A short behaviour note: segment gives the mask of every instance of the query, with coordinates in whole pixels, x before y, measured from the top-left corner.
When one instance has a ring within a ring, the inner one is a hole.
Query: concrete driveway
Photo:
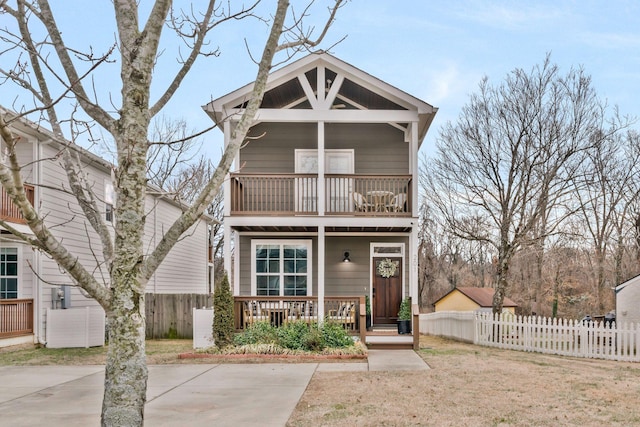
[[[230,364],[150,365],[145,414],[145,426],[201,426],[205,425],[228,426],[284,426],[306,388],[315,371],[420,370],[429,368],[414,351],[395,351],[371,350],[368,362],[352,363]],[[0,366],[0,426],[27,427],[44,425],[52,427],[99,426],[104,378],[104,366]]]

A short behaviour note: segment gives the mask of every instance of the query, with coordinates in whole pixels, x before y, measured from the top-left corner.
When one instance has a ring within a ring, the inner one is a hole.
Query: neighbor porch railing
[[[0,300],[0,338],[4,338],[28,335],[33,333],[33,299],[7,299],[5,300]]]
[[[318,176],[314,174],[237,174],[231,174],[231,213],[237,215],[248,214],[289,215],[301,214],[313,215],[318,213],[318,199],[324,198],[325,214],[330,215],[391,216],[410,216],[412,211],[412,175],[385,175],[329,174],[324,177],[324,194],[319,194],[318,185]]]
[[[241,330],[250,325],[261,321],[268,322],[275,326],[279,326],[296,321],[303,321],[309,323],[318,322],[318,298],[303,296],[275,296],[271,297],[261,296],[234,296],[235,328]],[[340,297],[324,297],[324,320],[339,323],[351,333],[360,334],[363,339],[366,331],[364,306],[365,302],[365,296],[344,296]]]
[[[0,220],[11,222],[24,224],[26,222],[19,209],[11,200],[3,187],[0,186]],[[25,184],[24,187],[27,199],[33,206],[34,203],[34,186]]]

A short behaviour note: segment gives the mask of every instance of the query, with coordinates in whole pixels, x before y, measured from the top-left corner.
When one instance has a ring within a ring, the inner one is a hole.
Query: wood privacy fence
[[[146,339],[153,339],[175,338],[184,339],[193,339],[193,308],[198,308],[211,307],[213,299],[211,294],[158,294],[146,293],[145,298],[146,322]]]
[[[619,324],[603,322],[583,322],[574,320],[519,316],[508,313],[499,314],[485,313],[438,312],[421,316],[421,332],[472,342],[478,345],[524,351],[577,357],[640,362],[640,327],[636,324]]]

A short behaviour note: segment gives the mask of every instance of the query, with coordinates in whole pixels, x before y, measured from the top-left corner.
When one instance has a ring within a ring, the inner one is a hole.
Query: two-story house
[[[11,121],[11,130],[18,139],[17,150],[22,175],[29,198],[54,236],[61,241],[98,280],[108,286],[109,273],[103,259],[100,240],[87,221],[75,198],[70,192],[66,173],[59,159],[60,150],[68,146],[80,160],[83,173],[91,185],[107,225],[114,222],[113,209],[116,204],[111,177],[112,164],[77,146],[60,140],[51,132],[25,119]],[[51,258],[29,246],[0,226],[0,347],[23,342],[47,343],[47,311],[53,309],[73,309],[98,306],[97,302],[85,294]],[[212,266],[209,259],[208,217],[203,217],[174,247],[148,283],[146,292],[160,294],[210,294],[210,273]],[[145,228],[145,250],[152,251],[162,234],[181,213],[182,207],[157,189],[149,188],[146,201],[147,213]],[[21,215],[0,186],[0,218],[18,231],[32,234]],[[1,108],[0,113],[8,119],[13,114]]]
[[[418,152],[437,111],[434,107],[329,54],[312,54],[271,73],[264,98],[248,137],[235,159],[235,164],[224,185],[225,269],[229,273],[236,299],[238,327],[258,318],[279,322],[294,318],[322,319],[326,317],[352,323],[351,310],[358,310],[365,296],[370,296],[374,328],[395,324],[401,299],[412,296],[417,302],[418,282]],[[202,107],[223,132],[226,144],[253,88],[249,84]]]

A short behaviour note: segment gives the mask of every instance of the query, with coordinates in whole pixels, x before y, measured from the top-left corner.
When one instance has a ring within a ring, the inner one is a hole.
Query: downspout
[[[159,200],[160,199],[156,198],[156,205],[153,210],[153,220],[154,222],[153,227],[154,231],[153,236],[153,242],[154,242],[153,246],[154,250],[157,246],[157,232],[158,234],[157,225],[157,211],[159,207]],[[153,286],[154,294],[157,294],[157,268],[153,275]]]

